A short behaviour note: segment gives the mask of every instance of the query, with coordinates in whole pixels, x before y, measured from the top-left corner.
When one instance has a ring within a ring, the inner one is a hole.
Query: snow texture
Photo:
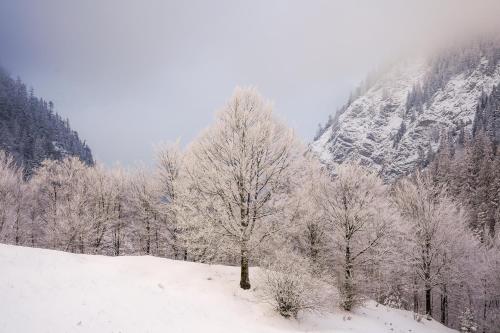
[[[365,93],[355,99],[345,110],[322,134],[311,146],[312,151],[316,153],[322,161],[333,166],[348,161],[358,161],[373,168],[389,180],[410,172],[421,162],[422,158],[430,149],[434,153],[438,148],[441,131],[454,129],[461,121],[470,129],[481,93],[490,93],[494,85],[500,83],[500,64],[492,71],[487,70],[488,62],[484,57],[475,69],[453,75],[432,97],[429,104],[424,104],[422,112],[415,113],[415,119],[411,119],[406,110],[406,101],[408,94],[416,84],[421,84],[426,74],[431,68],[424,59],[403,62],[395,66],[384,75]],[[396,145],[395,139],[403,121],[407,129]]]
[[[260,301],[255,290],[242,291],[238,286],[239,272],[237,267],[219,266],[177,261],[145,256],[127,257],[110,257],[72,254],[62,252],[5,245],[0,245],[0,265],[2,269],[0,280],[0,332],[123,332],[215,332],[219,333],[240,332],[326,332],[379,333],[386,332],[439,333],[456,332],[434,321],[415,321],[411,312],[392,309],[370,302],[350,314],[336,309],[333,314],[303,316],[296,320],[287,320],[276,314],[270,306]],[[254,277],[258,269],[251,269],[251,273]]]

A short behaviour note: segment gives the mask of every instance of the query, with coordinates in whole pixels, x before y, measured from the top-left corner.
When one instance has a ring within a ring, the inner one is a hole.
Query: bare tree
[[[226,248],[239,248],[241,270],[240,287],[244,289],[250,289],[249,272],[248,268],[252,250],[256,248],[268,237],[284,227],[283,223],[274,219],[279,211],[284,209],[282,197],[288,190],[293,164],[297,157],[296,143],[292,131],[273,117],[271,105],[262,98],[255,89],[245,89],[237,88],[227,105],[218,114],[215,124],[203,133],[192,145],[189,152],[188,173],[192,186],[198,194],[203,206],[204,228],[212,230],[206,234],[217,235],[220,241],[224,241]]]
[[[88,167],[77,158],[71,157],[58,161],[44,161],[41,167],[37,169],[32,181],[37,186],[36,199],[40,210],[39,217],[44,225],[47,247],[68,251],[86,253],[87,238],[90,227],[88,223],[87,212],[88,203],[90,199],[90,184],[88,180]]]
[[[316,196],[317,204],[321,208],[330,228],[330,234],[333,239],[334,264],[339,268],[337,272],[338,285],[341,293],[341,305],[346,310],[351,310],[358,299],[360,292],[358,284],[362,267],[372,262],[375,257],[383,255],[383,249],[382,245],[391,229],[392,218],[388,204],[386,192],[386,188],[379,177],[360,166],[355,164],[342,164],[336,168],[336,174],[333,180],[326,179],[318,185]]]
[[[445,286],[447,276],[450,276],[457,267],[452,265],[457,263],[459,258],[468,250],[463,246],[468,245],[472,247],[475,243],[466,226],[465,218],[457,207],[448,198],[444,188],[435,187],[430,176],[418,172],[410,179],[404,179],[395,187],[393,197],[402,217],[402,226],[405,230],[405,244],[401,249],[405,257],[405,262],[409,264],[416,279],[415,283],[419,281],[423,283],[425,298],[425,312],[429,317],[433,315],[431,299],[433,288],[437,286]]]
[[[0,240],[16,244],[20,244],[23,236],[22,224],[23,222],[25,209],[24,209],[27,193],[27,187],[22,178],[22,169],[17,166],[14,160],[11,156],[0,150]]]
[[[161,224],[163,217],[160,208],[160,197],[158,185],[152,173],[144,169],[140,169],[133,174],[131,182],[130,190],[131,208],[134,220],[132,228],[134,229],[136,238],[135,242],[140,248],[142,253],[150,255],[151,254],[160,255],[163,251],[163,246]]]
[[[183,243],[182,230],[182,219],[183,211],[190,200],[185,194],[185,176],[183,172],[183,156],[178,142],[174,144],[166,144],[161,146],[156,153],[157,167],[156,176],[158,180],[159,192],[160,197],[159,204],[165,218],[164,227],[167,234],[166,240],[172,251],[173,258],[187,260],[187,251],[186,247]]]

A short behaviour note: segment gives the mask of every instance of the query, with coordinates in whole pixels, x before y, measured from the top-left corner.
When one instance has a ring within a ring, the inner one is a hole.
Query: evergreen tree
[[[61,159],[67,156],[77,156],[88,165],[93,164],[92,154],[86,143],[80,140],[77,133],[70,128],[68,121],[63,121],[59,115],[54,112],[54,102],[46,102],[42,99],[36,97],[32,88],[28,90],[20,78],[13,79],[0,67],[0,149],[10,153],[17,163],[23,166],[26,176],[32,175],[34,169],[40,166],[44,159]]]

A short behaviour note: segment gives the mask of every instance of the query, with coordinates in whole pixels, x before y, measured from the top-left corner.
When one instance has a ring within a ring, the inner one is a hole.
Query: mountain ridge
[[[471,130],[481,96],[490,93],[496,85],[500,84],[500,42],[494,40],[477,42],[468,47],[461,47],[445,51],[433,57],[404,60],[390,69],[365,91],[343,107],[311,145],[311,149],[325,163],[333,167],[347,161],[357,161],[372,168],[378,172],[388,181],[409,173],[417,167],[427,163],[438,150],[443,132],[456,133],[462,129]]]
[[[35,96],[33,89],[28,90],[20,78],[14,79],[0,66],[0,149],[11,154],[18,164],[24,168],[28,176],[46,159],[61,159],[67,156],[77,156],[84,162],[90,165],[94,163],[92,152],[85,142],[80,139],[77,132],[71,129],[68,120],[63,118],[55,112],[53,103]]]

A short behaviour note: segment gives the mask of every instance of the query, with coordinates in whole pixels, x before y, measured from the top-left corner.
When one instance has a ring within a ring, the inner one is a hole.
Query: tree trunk
[[[425,294],[425,308],[426,314],[428,317],[432,317],[432,313],[431,296],[431,287],[427,286],[426,285]]]
[[[441,296],[441,323],[445,325],[447,325],[448,318],[447,314],[448,310],[448,302],[447,295],[446,284],[443,288],[443,292]]]
[[[350,247],[349,245],[346,246],[345,259],[344,283],[343,290],[344,295],[343,306],[344,310],[349,311],[351,310],[354,304],[354,288],[352,278],[352,265]]]
[[[425,243],[424,262],[423,260],[425,291],[425,312],[428,318],[432,317],[431,291],[432,290],[431,277],[431,257],[430,253],[431,249],[431,242],[429,238],[427,238]]]
[[[113,233],[113,237],[114,251],[115,256],[119,256],[120,254],[120,248],[121,244],[120,239],[120,225],[116,226]]]
[[[146,254],[149,255],[150,255],[151,249],[151,243],[150,226],[149,220],[150,219],[146,218]]]
[[[15,224],[15,244],[18,245],[19,245],[20,241],[20,230],[19,223],[20,225],[19,218],[19,213],[20,215],[19,209],[17,212]]]
[[[416,315],[419,311],[419,299],[418,292],[417,277],[415,276],[413,280],[414,285],[413,286],[413,311]]]
[[[251,285],[250,286],[249,276],[248,257],[248,253],[246,241],[241,242],[241,270],[240,287],[245,290],[250,289]]]

